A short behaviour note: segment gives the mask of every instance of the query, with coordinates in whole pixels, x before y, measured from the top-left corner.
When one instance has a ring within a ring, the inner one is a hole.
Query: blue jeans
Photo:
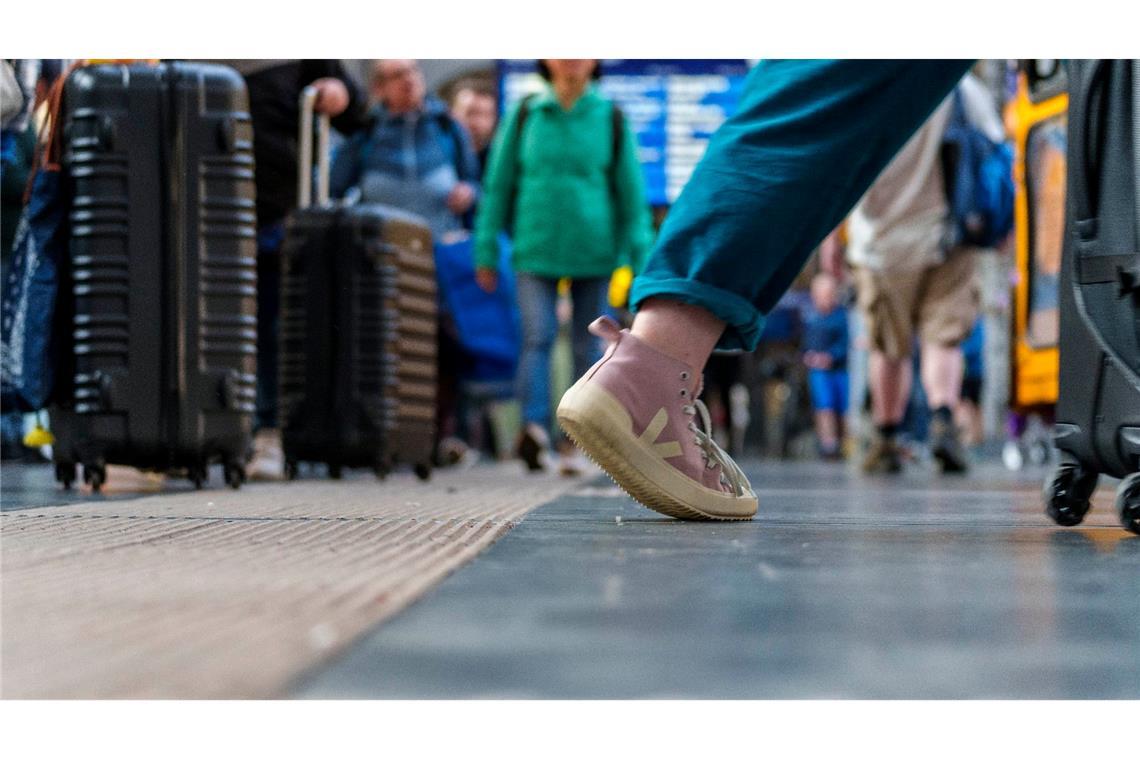
[[[551,424],[551,400],[550,385],[551,351],[558,332],[556,309],[558,280],[520,272],[516,277],[517,296],[522,326],[522,347],[516,382],[516,394],[522,406],[523,424],[535,423],[548,430]],[[609,278],[578,278],[571,283],[571,297],[573,304],[571,327],[574,378],[580,377],[601,355],[599,343],[587,330],[589,324],[605,310]]]
[[[663,225],[657,244],[631,291],[633,308],[649,297],[662,297],[703,307],[728,324],[718,348],[754,350],[767,314],[791,283],[816,245],[840,222],[898,150],[966,73],[972,61],[769,60],[760,62],[749,75],[736,113],[719,129]]]

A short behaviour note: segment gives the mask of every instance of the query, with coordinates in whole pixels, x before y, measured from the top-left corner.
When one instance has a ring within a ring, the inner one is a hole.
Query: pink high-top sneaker
[[[747,478],[729,455],[712,440],[707,409],[698,398],[702,377],[687,365],[652,348],[604,316],[592,324],[589,330],[609,343],[603,357],[563,395],[556,414],[563,430],[634,499],[654,510],[680,519],[748,520],[757,512],[757,498]]]

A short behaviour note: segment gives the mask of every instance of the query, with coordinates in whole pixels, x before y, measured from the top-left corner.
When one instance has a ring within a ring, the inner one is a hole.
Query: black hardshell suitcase
[[[332,477],[340,477],[343,467],[369,467],[382,478],[398,463],[410,463],[422,479],[429,478],[435,433],[437,295],[431,232],[421,219],[396,209],[378,205],[332,206],[327,203],[327,116],[319,120],[318,204],[309,206],[312,146],[312,92],[302,94],[300,208],[289,217],[283,250],[279,382],[280,415],[287,476],[295,478],[301,462],[325,462]]]
[[[211,461],[223,462],[227,483],[237,488],[243,480],[255,405],[256,365],[256,222],[252,127],[244,81],[232,68],[210,64],[168,63],[98,65],[77,69],[70,77],[64,93],[64,163],[72,189],[69,298],[60,299],[72,310],[68,378],[52,415],[56,477],[68,487],[81,463],[85,478],[97,491],[104,480],[107,462],[163,471],[184,471],[200,487]]]
[[[1069,72],[1067,217],[1061,277],[1060,310],[1060,384],[1056,415],[1055,442],[1062,459],[1044,489],[1048,514],[1061,525],[1076,525],[1085,517],[1100,473],[1122,478],[1115,501],[1125,528],[1140,534],[1140,228],[1140,66],[1135,60],[1072,61]]]

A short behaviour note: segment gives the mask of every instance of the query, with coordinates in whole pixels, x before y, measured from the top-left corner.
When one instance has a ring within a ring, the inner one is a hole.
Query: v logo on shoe
[[[665,459],[682,455],[683,451],[679,442],[675,441],[657,443],[656,439],[669,422],[669,415],[667,409],[663,407],[655,415],[647,427],[639,437],[639,441],[653,449],[654,453]]]

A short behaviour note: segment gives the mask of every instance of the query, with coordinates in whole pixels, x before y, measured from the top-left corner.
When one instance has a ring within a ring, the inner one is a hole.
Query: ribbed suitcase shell
[[[305,208],[294,213],[289,220],[283,252],[279,399],[283,441],[289,475],[294,476],[299,462],[325,462],[335,478],[343,467],[370,467],[383,477],[397,463],[412,463],[421,477],[428,477],[435,433],[437,293],[430,231],[417,217],[380,205],[368,204],[343,208]]]
[[[252,129],[244,80],[228,67],[205,64],[171,63],[158,65],[100,65],[77,69],[66,84],[64,161],[74,187],[71,221],[73,379],[70,400],[55,410],[57,476],[66,481],[77,463],[85,465],[85,477],[111,462],[164,471],[185,468],[192,479],[200,482],[210,461],[223,460],[232,486],[239,482],[251,432],[256,380],[256,224]]]

